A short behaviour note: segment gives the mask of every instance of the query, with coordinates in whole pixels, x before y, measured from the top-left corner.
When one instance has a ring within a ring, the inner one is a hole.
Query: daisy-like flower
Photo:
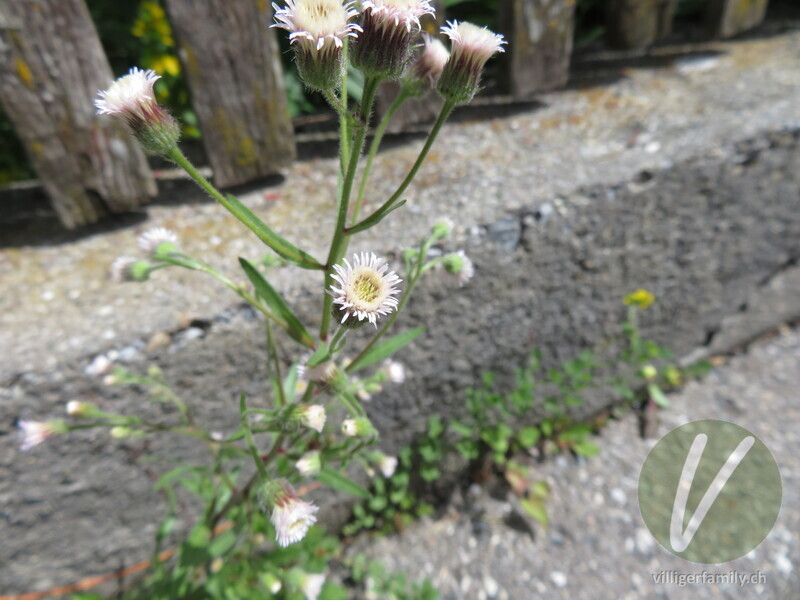
[[[403,84],[408,93],[413,96],[420,96],[435,87],[451,54],[440,40],[426,33],[422,33],[424,46],[418,57],[406,70],[403,77]]]
[[[112,262],[110,269],[111,279],[116,282],[121,282],[144,281],[148,279],[153,266],[149,261],[139,259],[127,256],[120,256]]]
[[[317,521],[316,514],[319,509],[315,504],[303,501],[299,498],[291,485],[285,480],[277,480],[266,483],[260,491],[260,498],[266,509],[271,506],[272,510],[270,519],[276,531],[276,540],[281,547],[286,547],[303,539],[311,525]]]
[[[289,33],[290,42],[294,49],[298,68],[301,77],[308,86],[322,91],[338,88],[342,75],[342,52],[344,39],[348,37],[356,38],[361,29],[359,25],[349,21],[359,13],[354,7],[354,3],[337,0],[288,0],[284,9],[273,3],[276,23],[270,26],[286,29]]]
[[[25,419],[21,419],[17,421],[17,426],[20,431],[21,437],[20,450],[24,451],[28,451],[55,435],[65,433],[67,429],[64,423],[60,421],[41,422]]]
[[[318,474],[321,469],[321,460],[319,451],[311,451],[304,454],[295,464],[295,466],[302,476],[306,477]]]
[[[502,35],[494,33],[486,28],[479,27],[471,23],[454,20],[441,30],[451,39],[452,53],[440,77],[437,89],[445,99],[458,103],[470,102],[478,89],[483,68],[488,60],[497,52],[504,52],[503,46],[506,42]]]
[[[363,0],[359,21],[363,31],[358,37],[353,47],[352,59],[353,65],[369,75],[384,78],[396,78],[401,75],[410,58],[414,36],[420,31],[420,18],[424,15],[432,15],[436,12],[429,0]]]
[[[474,265],[471,259],[465,254],[462,249],[457,252],[446,256],[443,263],[445,273],[461,287],[474,276]]]
[[[369,321],[377,328],[377,319],[382,315],[388,314],[397,309],[398,300],[395,296],[400,290],[395,286],[402,281],[395,272],[390,271],[386,261],[371,253],[363,253],[353,255],[353,265],[344,258],[344,265],[334,265],[335,272],[332,276],[335,282],[327,292],[333,296],[333,314],[344,326],[357,327]]]
[[[326,415],[324,407],[321,405],[306,405],[297,407],[297,413],[299,422],[303,425],[321,433],[324,427],[326,420]]]
[[[138,237],[137,241],[139,246],[142,251],[151,256],[160,253],[167,254],[178,250],[178,236],[172,231],[163,227],[156,227],[146,231]]]
[[[156,101],[153,86],[160,76],[151,70],[144,71],[133,67],[128,74],[116,80],[107,90],[99,91],[95,104],[98,114],[114,116],[125,121],[139,140],[146,151],[152,154],[166,155],[177,145],[180,135],[180,128],[176,121]]]

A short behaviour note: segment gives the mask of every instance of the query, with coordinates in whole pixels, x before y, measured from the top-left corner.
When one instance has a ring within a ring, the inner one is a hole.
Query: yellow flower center
[[[368,274],[362,274],[354,281],[353,288],[354,291],[360,300],[370,303],[376,299],[379,293],[380,288],[376,280]]]

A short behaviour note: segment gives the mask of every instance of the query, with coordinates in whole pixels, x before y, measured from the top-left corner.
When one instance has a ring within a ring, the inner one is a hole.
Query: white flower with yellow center
[[[348,319],[357,320],[356,324],[368,321],[377,327],[376,322],[379,316],[388,314],[397,309],[399,300],[394,296],[400,291],[396,286],[402,281],[394,271],[390,271],[386,261],[372,253],[363,253],[353,255],[353,265],[344,258],[344,265],[334,265],[335,272],[332,276],[335,282],[328,291],[333,297],[334,313],[344,325]]]
[[[270,26],[286,29],[289,33],[290,42],[294,48],[300,75],[306,84],[317,89],[325,90],[337,87],[341,78],[341,55],[344,39],[348,37],[356,38],[362,28],[349,20],[358,14],[352,2],[343,3],[339,0],[288,0],[284,9],[273,3],[276,23]]]
[[[290,32],[289,38],[291,43],[309,43],[317,51],[321,50],[326,44],[331,44],[338,48],[342,48],[344,37],[356,37],[361,28],[356,24],[348,21],[358,14],[353,2],[343,3],[339,0],[287,0],[287,7],[281,8],[273,2],[276,23],[270,26],[284,29]]]

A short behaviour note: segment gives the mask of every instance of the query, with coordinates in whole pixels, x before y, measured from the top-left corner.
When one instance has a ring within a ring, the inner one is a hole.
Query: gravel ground
[[[765,131],[800,129],[800,106],[795,95],[800,84],[800,31],[790,31],[773,37],[709,44],[700,53],[679,48],[664,50],[659,68],[635,68],[633,61],[607,70],[614,83],[579,87],[542,95],[533,103],[462,112],[458,122],[446,126],[407,195],[408,205],[359,239],[353,249],[367,248],[384,254],[414,244],[436,217],[449,216],[459,225],[458,237],[468,236],[475,228],[497,222],[523,206],[541,206],[542,213],[580,211],[561,198],[580,187],[634,181],[640,173],[663,169],[689,158],[715,152]],[[0,241],[0,348],[15,350],[0,354],[0,383],[24,372],[55,368],[63,360],[88,355],[219,313],[236,301],[229,291],[198,274],[174,270],[136,287],[108,283],[108,267],[117,255],[136,253],[136,236],[151,226],[166,226],[178,232],[186,250],[223,269],[232,269],[229,256],[257,258],[264,252],[260,243],[222,210],[197,191],[183,192],[178,200],[167,190],[161,202],[148,206],[146,221],[93,235],[35,242],[18,226],[3,229],[10,241]],[[264,215],[272,227],[316,256],[324,256],[329,228],[319,215],[334,215],[335,159],[318,159],[294,163],[280,183],[239,195],[256,212]],[[423,139],[382,151],[371,178],[375,185],[367,203],[388,196],[417,156]],[[288,270],[273,275],[274,285],[290,295],[319,282],[315,274]]]
[[[512,504],[475,485],[455,492],[445,515],[436,520],[424,519],[400,535],[357,544],[352,552],[363,551],[392,569],[412,574],[412,579],[429,578],[440,591],[442,600],[526,600],[536,598],[562,598],[575,600],[763,598],[781,600],[800,597],[800,539],[800,518],[800,331],[793,330],[753,347],[671,397],[671,408],[661,413],[658,438],[683,423],[708,418],[732,421],[754,432],[774,454],[783,480],[782,510],[773,531],[758,548],[742,558],[719,566],[694,564],[674,556],[661,547],[647,531],[638,509],[637,490],[639,470],[656,439],[641,439],[636,418],[631,414],[610,424],[596,440],[601,452],[596,458],[585,460],[560,456],[537,467],[533,477],[548,481],[553,493],[548,505],[551,523],[547,529],[537,525],[529,532],[507,525],[514,510]],[[663,571],[690,574],[703,572],[718,573],[763,574],[763,582],[739,587],[733,584],[698,584],[681,587],[675,583],[655,583],[654,576]]]

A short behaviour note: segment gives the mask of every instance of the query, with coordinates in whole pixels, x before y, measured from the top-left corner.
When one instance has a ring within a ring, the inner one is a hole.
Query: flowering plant
[[[129,416],[109,414],[86,402],[69,403],[69,420],[47,423],[21,422],[26,450],[49,437],[83,427],[108,426],[117,438],[168,430],[205,440],[215,456],[250,457],[256,471],[248,483],[237,485],[236,473],[223,471],[224,460],[216,461],[219,490],[206,511],[204,535],[213,536],[222,518],[232,518],[239,506],[252,500],[269,516],[277,545],[284,547],[300,542],[317,519],[318,508],[293,487],[310,479],[362,497],[368,492],[343,472],[350,463],[362,465],[367,473],[391,477],[398,460],[369,448],[377,442],[378,433],[361,403],[385,381],[402,382],[406,375],[401,364],[392,362],[371,376],[356,378],[354,374],[386,359],[421,333],[422,327],[386,337],[423,274],[437,267],[460,287],[474,274],[473,264],[463,251],[431,258],[430,249],[450,233],[452,226],[447,220],[435,224],[417,248],[404,251],[404,277],[397,274],[386,259],[368,251],[346,256],[351,238],[375,226],[405,203],[403,196],[426,157],[443,124],[457,104],[470,101],[478,88],[483,66],[505,43],[501,36],[471,24],[454,21],[442,30],[451,39],[452,55],[438,39],[421,36],[419,18],[435,12],[428,0],[364,0],[360,6],[340,0],[286,0],[286,6],[275,5],[275,27],[287,30],[300,74],[306,86],[321,92],[340,117],[340,165],[337,184],[337,209],[327,258],[318,259],[281,236],[234,196],[221,193],[194,167],[178,148],[179,128],[172,116],[157,103],[153,88],[159,76],[135,68],[98,95],[97,113],[122,119],[149,153],[159,155],[181,166],[196,183],[288,264],[322,274],[320,325],[316,333],[307,327],[257,266],[244,258],[238,260],[250,285],[241,285],[206,263],[184,252],[176,234],[163,228],[148,231],[138,239],[144,258],[122,256],[112,264],[112,276],[119,281],[144,281],[160,268],[181,267],[213,276],[265,316],[273,404],[256,408],[240,397],[240,429],[228,437],[206,430],[192,419],[190,408],[168,388],[156,369],[145,378],[118,371],[110,378],[118,383],[146,384],[177,407],[181,424],[165,426]],[[393,194],[364,217],[361,213],[372,163],[389,120],[404,99],[419,96],[435,88],[444,99],[443,106],[416,161]],[[386,79],[399,79],[401,92],[376,129],[357,188],[356,181],[379,85]],[[320,576],[298,576],[296,570],[273,574],[268,591],[287,585],[315,599],[323,586]],[[375,332],[350,360],[341,355],[349,331],[368,325]],[[349,61],[364,74],[363,95],[357,103],[347,97],[345,64]],[[291,365],[281,364],[278,329],[291,339],[297,359]]]

